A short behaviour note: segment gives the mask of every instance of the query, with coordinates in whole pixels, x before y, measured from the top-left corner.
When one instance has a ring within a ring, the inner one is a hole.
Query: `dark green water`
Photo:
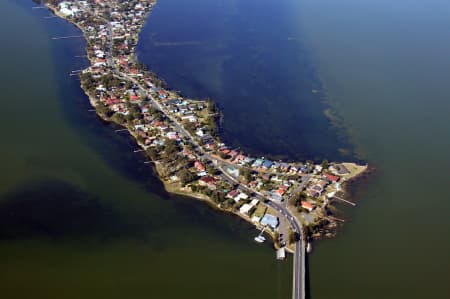
[[[450,150],[450,2],[438,0],[424,1],[358,1],[354,0],[334,1],[308,1],[303,1],[299,13],[299,26],[303,28],[310,51],[314,54],[318,72],[335,106],[349,127],[360,152],[378,169],[378,174],[360,196],[361,206],[348,212],[352,219],[338,239],[321,243],[311,259],[312,292],[313,298],[448,298],[450,294],[449,278],[450,274],[450,192],[447,186],[449,182]]]
[[[357,207],[345,211],[348,222],[336,239],[317,243],[310,259],[311,298],[450,298],[450,192],[448,188],[450,159],[450,2],[442,0],[376,1],[361,0],[243,1],[196,1],[166,0],[160,2],[144,31],[139,53],[141,59],[165,78],[172,87],[196,95],[213,96],[225,112],[224,132],[227,138],[257,152],[276,154],[283,152],[293,156],[307,156],[314,152],[320,155],[334,157],[337,144],[326,138],[327,128],[317,111],[320,105],[303,96],[317,77],[324,88],[329,103],[342,119],[359,157],[367,160],[377,171],[364,186],[353,188],[354,197],[361,203]],[[291,88],[274,97],[272,91],[274,82]],[[311,126],[304,119],[309,113],[316,124]],[[300,65],[308,65],[311,72],[306,72]],[[286,41],[295,41],[295,47]]]
[[[102,123],[90,112],[87,99],[78,86],[79,82],[68,77],[69,71],[83,67],[86,62],[73,56],[84,54],[82,40],[51,41],[49,37],[78,34],[74,27],[58,19],[42,19],[49,13],[42,10],[31,10],[32,2],[27,0],[15,1],[0,1],[0,25],[3,29],[0,62],[2,69],[0,77],[2,116],[0,130],[3,142],[0,151],[0,164],[2,168],[0,191],[0,291],[2,299],[21,298],[177,298],[181,296],[188,298],[287,298],[291,288],[291,263],[278,263],[269,245],[259,247],[253,240],[255,231],[237,218],[217,213],[199,202],[167,195],[150,169],[142,163],[143,158],[131,152],[135,146],[127,136],[115,134],[113,128]]]

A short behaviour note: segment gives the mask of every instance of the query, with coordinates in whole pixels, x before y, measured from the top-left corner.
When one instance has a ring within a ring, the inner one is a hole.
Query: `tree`
[[[172,159],[174,159],[177,153],[178,154],[180,152],[180,148],[176,140],[168,139],[167,139],[165,143],[165,149],[164,149],[166,157]]]
[[[111,112],[107,106],[103,103],[99,101],[95,108],[96,108],[97,112],[102,115],[107,116],[109,116],[110,112]]]
[[[247,167],[242,167],[240,170],[240,172],[242,176],[247,182],[251,181],[252,177],[252,170]]]
[[[144,144],[145,140],[144,139],[141,135],[139,135],[136,137],[136,141],[137,140],[139,144]]]
[[[196,179],[196,175],[192,173],[186,169],[181,169],[178,173],[177,175],[181,182],[182,186],[184,186],[193,181]]]
[[[123,124],[126,120],[124,115],[120,113],[116,113],[112,116],[112,120],[117,123],[119,124]]]
[[[191,185],[191,191],[195,193],[198,191],[199,191],[199,186],[194,184],[195,185]]]
[[[157,150],[153,147],[149,147],[146,151],[147,155],[149,156],[152,161],[155,161],[159,159],[159,154]]]
[[[300,239],[300,237],[298,233],[292,230],[289,230],[289,235],[288,240],[289,244],[292,244],[296,242]]]
[[[324,169],[328,169],[329,165],[328,160],[323,160],[321,164],[321,165],[323,168]]]

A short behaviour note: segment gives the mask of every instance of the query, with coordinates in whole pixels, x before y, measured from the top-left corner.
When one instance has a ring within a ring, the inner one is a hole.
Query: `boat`
[[[255,241],[259,243],[262,243],[266,240],[265,237],[261,236],[258,236],[254,238]]]
[[[257,237],[254,238],[255,241],[259,243],[263,243],[266,240],[264,236],[263,235],[263,234],[265,230],[266,226],[263,226],[261,230]]]

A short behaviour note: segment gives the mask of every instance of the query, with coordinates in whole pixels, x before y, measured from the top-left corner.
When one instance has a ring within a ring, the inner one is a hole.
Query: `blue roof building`
[[[261,220],[261,224],[264,226],[268,225],[269,226],[273,229],[275,230],[278,226],[279,224],[278,219],[279,218],[273,215],[269,214],[266,213]]]
[[[268,160],[265,160],[263,163],[263,167],[267,169],[271,168],[271,167],[273,164],[273,162]]]

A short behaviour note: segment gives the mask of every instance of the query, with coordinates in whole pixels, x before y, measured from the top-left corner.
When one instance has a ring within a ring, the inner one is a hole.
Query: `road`
[[[222,162],[214,158],[203,149],[189,132],[179,123],[177,119],[170,114],[137,80],[128,74],[119,71],[114,64],[111,51],[113,43],[112,36],[112,27],[109,21],[102,18],[105,22],[108,28],[108,41],[106,59],[109,66],[113,72],[119,77],[133,82],[139,89],[141,93],[151,100],[152,104],[160,110],[172,123],[176,131],[183,137],[194,145],[202,158],[213,163],[221,173],[221,177],[229,182],[239,186],[240,189],[245,190],[253,194],[264,204],[278,211],[281,216],[285,217],[294,232],[298,232],[299,238],[295,244],[293,263],[293,299],[305,299],[305,246],[303,238],[303,234],[302,225],[298,219],[292,215],[285,205],[274,201],[258,191],[248,187],[227,173],[221,164]],[[293,192],[300,192],[304,189],[311,178],[311,175],[307,175],[302,179],[302,183]]]

